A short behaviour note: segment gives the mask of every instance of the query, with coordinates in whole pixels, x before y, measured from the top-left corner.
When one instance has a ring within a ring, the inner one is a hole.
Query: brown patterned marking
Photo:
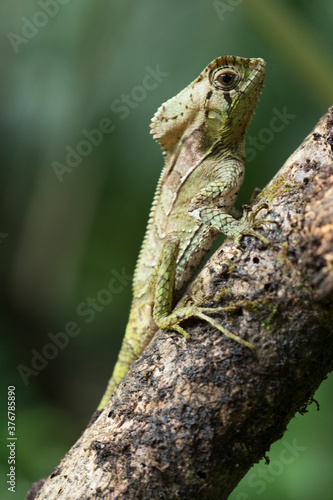
[[[224,93],[223,91],[223,95],[225,99],[228,104],[228,114],[230,111],[232,103],[232,99],[229,92],[225,91]]]
[[[211,97],[213,93],[213,91],[211,90],[207,93],[206,98],[206,100],[209,100]]]

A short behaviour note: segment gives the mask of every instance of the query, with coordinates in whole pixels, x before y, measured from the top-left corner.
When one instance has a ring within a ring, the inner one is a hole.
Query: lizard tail
[[[154,335],[157,329],[152,317],[151,305],[146,303],[147,299],[146,297],[142,304],[138,301],[133,302],[130,316],[118,358],[111,377],[109,381],[105,392],[97,409],[102,410],[106,406],[119,383],[127,373],[132,362],[139,357]]]
[[[135,352],[131,343],[125,336],[119,354],[118,359],[116,363],[114,368],[113,373],[109,381],[105,392],[97,409],[100,410],[104,409],[104,408],[109,401],[111,397],[117,386],[128,371],[129,367],[134,360],[138,357],[138,354]]]

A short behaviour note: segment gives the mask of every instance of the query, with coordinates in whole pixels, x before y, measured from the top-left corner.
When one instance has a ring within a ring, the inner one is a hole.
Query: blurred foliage
[[[238,206],[248,200],[255,186],[263,187],[332,103],[333,3],[328,1],[290,0],[204,1],[144,0],[136,4],[128,0],[94,3],[89,1],[51,0],[28,1],[3,2],[0,22],[3,34],[1,63],[3,90],[0,97],[2,149],[0,231],[0,262],[2,277],[0,323],[2,334],[1,364],[2,368],[1,389],[4,398],[9,385],[15,385],[17,397],[17,489],[13,496],[5,486],[0,498],[23,498],[30,483],[48,474],[79,435],[99,401],[117,355],[127,318],[131,297],[131,282],[124,280],[118,292],[108,298],[103,292],[114,272],[132,274],[142,238],[154,190],[163,162],[160,150],[149,135],[148,124],[158,106],[186,86],[216,56],[228,54],[263,58],[268,62],[266,84],[250,133],[256,146],[251,145],[245,183],[238,201]],[[312,404],[308,414],[294,418],[282,441],[274,445],[268,455],[274,466],[259,464],[245,477],[231,497],[235,500],[260,498],[311,499],[317,496],[323,500],[331,498],[332,478],[332,381],[331,377],[317,392],[322,409],[318,414]],[[41,353],[50,340],[49,334],[64,332],[70,322],[76,322],[80,330],[40,371],[28,377],[26,386],[16,369],[20,364],[31,368],[32,348]],[[105,118],[112,121],[113,132],[103,132],[100,144],[92,147],[76,167],[57,178],[53,162],[64,164],[68,150],[76,150],[87,132],[98,128]],[[104,300],[89,324],[77,309],[86,307],[88,297]],[[285,109],[291,117],[280,132],[271,133],[270,120]],[[292,444],[295,440],[303,450],[288,464],[283,464],[285,442]],[[142,90],[146,75],[157,68],[164,73],[154,88]],[[3,440],[0,454],[3,476],[8,472],[7,449]],[[7,420],[2,411],[2,436],[6,436]],[[127,94],[131,96],[130,103],[120,111]],[[255,481],[265,473],[264,485]]]

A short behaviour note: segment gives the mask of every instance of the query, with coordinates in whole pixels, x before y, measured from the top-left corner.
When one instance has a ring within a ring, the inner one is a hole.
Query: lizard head
[[[150,125],[153,136],[159,142],[166,153],[174,151],[194,131],[202,130],[202,139],[197,147],[202,147],[206,152],[215,148],[219,149],[238,150],[239,156],[244,158],[244,148],[245,134],[251,119],[263,86],[266,64],[264,60],[259,58],[244,58],[233,56],[224,56],[213,60],[194,81],[178,94],[160,107],[155,114]]]
[[[209,146],[217,144],[221,141],[224,147],[228,146],[232,150],[239,147],[244,148],[245,135],[252,117],[264,83],[266,64],[264,60],[259,58],[253,58],[249,59],[231,56],[226,56],[214,60],[209,66],[208,76],[211,86],[211,91],[207,95],[209,102],[205,101],[206,129],[206,140]]]

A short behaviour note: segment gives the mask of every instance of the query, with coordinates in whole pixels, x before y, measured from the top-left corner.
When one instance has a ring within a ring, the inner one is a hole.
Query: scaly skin
[[[231,56],[217,58],[209,64],[194,82],[159,108],[152,120],[151,133],[164,149],[165,163],[156,191],[144,240],[136,268],[133,286],[133,301],[124,339],[114,371],[98,409],[104,408],[118,384],[127,372],[130,365],[142,352],[158,329],[174,330],[187,336],[180,324],[183,320],[193,316],[204,319],[227,336],[250,348],[251,344],[229,332],[206,314],[221,310],[194,306],[172,309],[175,298],[179,298],[193,277],[203,257],[210,248],[219,231],[235,239],[238,245],[243,235],[248,234],[268,242],[253,229],[265,220],[254,221],[247,211],[239,221],[233,218],[230,213],[244,177],[245,145],[245,135],[263,86],[266,63],[261,59],[249,59]]]

